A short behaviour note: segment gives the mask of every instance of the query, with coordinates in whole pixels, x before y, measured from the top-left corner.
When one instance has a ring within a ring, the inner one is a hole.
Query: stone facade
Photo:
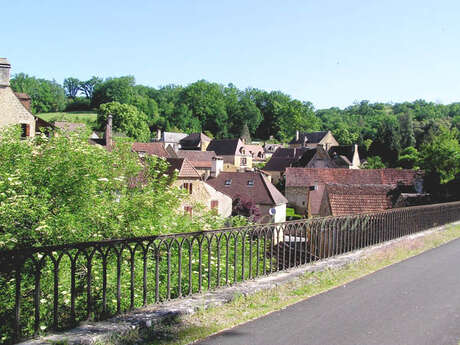
[[[173,184],[174,187],[183,188],[190,188],[184,186],[191,185],[191,191],[190,195],[181,205],[181,209],[185,210],[186,207],[192,207],[192,215],[199,210],[200,206],[204,206],[207,211],[211,210],[216,203],[217,205],[216,209],[218,214],[224,217],[230,217],[232,210],[232,200],[229,196],[217,191],[211,186],[204,182],[198,179],[186,178],[177,179]]]

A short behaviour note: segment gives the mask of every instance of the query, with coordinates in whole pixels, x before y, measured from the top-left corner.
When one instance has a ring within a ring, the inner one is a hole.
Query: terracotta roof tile
[[[392,207],[391,199],[388,193],[395,187],[390,185],[355,185],[333,184],[326,184],[326,193],[332,216],[347,215],[365,213],[370,213],[383,211]]]
[[[170,166],[168,170],[168,174],[172,175],[176,169],[177,171],[178,169],[178,177],[181,178],[196,178],[200,179],[202,177],[201,176],[196,170],[193,166],[190,161],[189,161],[185,158],[167,158],[167,162],[168,162]]]
[[[286,186],[308,186],[318,184],[338,183],[339,184],[383,184],[396,185],[400,182],[405,185],[412,185],[415,180],[417,171],[412,170],[390,169],[348,169],[308,168],[286,168]]]
[[[211,178],[205,181],[217,190],[228,195],[234,199],[238,197],[243,197],[257,204],[274,205],[287,203],[287,199],[274,187],[262,173],[258,172],[221,172],[217,178]],[[226,181],[230,181],[227,184]]]
[[[132,150],[139,153],[145,153],[147,154],[165,158],[169,157],[168,153],[164,147],[163,143],[157,142],[144,143],[138,142],[136,142],[132,144]]]

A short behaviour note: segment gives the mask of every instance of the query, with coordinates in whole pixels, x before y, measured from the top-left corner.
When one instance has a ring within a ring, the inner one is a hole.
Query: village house
[[[132,149],[133,151],[138,153],[140,157],[144,157],[146,155],[156,155],[154,156],[165,158],[169,158],[170,156],[163,144],[164,143],[154,142],[144,143],[140,142],[136,142],[132,144]]]
[[[218,156],[223,158],[224,164],[224,171],[242,171],[252,168],[252,155],[247,151],[243,142],[239,139],[213,139],[207,148],[207,151],[213,151]]]
[[[181,147],[180,141],[188,136],[188,134],[187,133],[167,132],[159,130],[158,129],[157,134],[156,141],[164,143],[166,149],[169,146],[175,151],[179,150]]]
[[[213,176],[206,182],[219,191],[231,197],[233,201],[239,199],[253,203],[257,207],[260,212],[261,217],[260,221],[265,223],[272,222],[284,222],[286,219],[286,206],[287,200],[276,188],[262,172],[258,171],[234,172],[221,172],[213,170]]]
[[[212,140],[212,139],[202,133],[191,133],[191,134],[185,137],[179,141],[180,145],[181,150],[193,150],[206,151],[207,148]]]
[[[214,210],[220,215],[224,217],[229,217],[232,212],[232,199],[227,195],[217,190],[211,185],[205,182],[201,178],[201,176],[186,158],[166,158],[169,165],[168,174],[172,175],[177,172],[177,179],[173,182],[173,186],[181,188],[187,191],[189,196],[183,203],[181,206],[186,213],[193,215],[194,212],[199,211],[197,208],[200,204],[209,210]]]
[[[217,157],[214,151],[208,151],[186,150],[179,150],[174,154],[179,158],[187,158],[193,166],[200,174],[205,181],[211,174],[211,171],[213,160]]]
[[[264,162],[266,158],[265,154],[264,149],[261,145],[255,144],[245,144],[246,151],[251,155],[253,163],[257,163]]]
[[[305,132],[301,133],[298,131],[296,131],[296,135],[294,139],[289,143],[289,148],[298,148],[302,147],[313,148],[317,147],[318,145],[322,145],[327,152],[331,147],[335,146],[339,146],[339,144],[333,136],[331,131],[327,131],[311,132],[307,133]]]
[[[395,187],[391,185],[386,185],[364,184],[358,185],[336,184],[326,184],[320,206],[319,213],[320,217],[331,216],[336,216],[380,212],[392,208],[391,192]]]
[[[326,185],[331,184],[358,185],[389,185],[396,189],[399,186],[405,186],[410,189],[415,193],[421,193],[423,188],[423,180],[419,172],[411,170],[389,169],[351,169],[291,168],[287,168],[285,176],[286,180],[285,187],[285,195],[289,202],[288,205],[296,209],[296,213],[303,214],[310,216],[321,216],[320,208],[324,195],[326,189]]]
[[[30,111],[30,99],[27,95],[14,93],[10,86],[10,72],[11,66],[6,58],[0,58],[0,128],[12,125],[17,125],[21,126],[22,133],[22,137],[34,137],[36,130],[36,120]]]
[[[284,146],[281,144],[265,143],[263,146],[264,150],[264,154],[266,159],[270,159],[275,152],[278,148],[282,148]]]

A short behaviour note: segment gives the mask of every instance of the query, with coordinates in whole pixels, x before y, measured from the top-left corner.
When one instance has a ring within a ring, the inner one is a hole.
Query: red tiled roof
[[[217,190],[233,198],[243,197],[257,204],[274,205],[287,203],[286,199],[268,180],[265,175],[259,172],[221,172],[217,178],[211,178],[205,181]],[[227,185],[226,181],[232,181]],[[247,184],[250,180],[252,184]]]
[[[145,143],[136,142],[132,144],[132,150],[139,153],[143,153],[142,152],[147,154],[165,158],[169,157],[168,153],[164,147],[163,143],[157,142],[155,142]]]
[[[286,168],[286,187],[302,187],[311,186],[317,184],[327,184],[331,183],[342,184],[381,184],[396,185],[400,182],[405,185],[413,185],[416,175],[416,171],[412,170],[392,169],[339,169],[317,168]]]
[[[317,186],[317,190],[309,192],[310,209],[312,214],[319,214],[321,202],[323,197],[325,184],[349,184],[354,185],[369,184],[380,185],[382,184],[395,186],[399,183],[406,185],[413,185],[417,172],[413,170],[387,169],[345,169],[339,168],[335,169],[325,168],[287,168],[285,173],[286,179],[286,187],[300,187]]]
[[[211,168],[212,166],[212,159],[217,156],[216,155],[214,151],[208,151],[188,150],[178,150],[176,153],[177,157],[182,158],[187,158],[192,164],[195,168]]]
[[[169,164],[168,174],[172,175],[176,169],[177,171],[178,169],[178,177],[181,178],[201,178],[201,176],[196,170],[193,166],[190,161],[189,161],[185,158],[167,158],[167,161]]]
[[[354,185],[332,184],[326,184],[326,193],[328,200],[331,213],[334,216],[377,212],[392,208],[392,205],[389,193],[394,187],[390,185]]]

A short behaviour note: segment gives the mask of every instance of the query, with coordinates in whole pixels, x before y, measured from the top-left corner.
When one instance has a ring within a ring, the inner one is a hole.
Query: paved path
[[[208,338],[197,344],[222,345],[369,345],[367,344],[390,345],[458,345],[460,338],[460,239],[459,239],[340,287],[298,303],[287,308]]]

